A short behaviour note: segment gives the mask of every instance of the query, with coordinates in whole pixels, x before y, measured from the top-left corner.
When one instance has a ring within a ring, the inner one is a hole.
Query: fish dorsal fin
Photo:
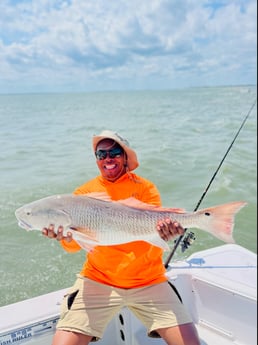
[[[149,210],[161,212],[180,213],[185,213],[185,210],[181,208],[171,208],[163,207],[151,204],[148,204],[137,199],[133,197],[130,197],[126,199],[121,199],[116,201],[112,200],[110,196],[107,193],[103,192],[91,192],[86,194],[87,197],[89,197],[102,200],[111,202],[115,202],[129,207],[147,210]]]
[[[185,213],[185,210],[181,208],[167,208],[155,205],[145,203],[133,197],[130,197],[130,198],[119,200],[117,202],[126,206],[132,207],[135,208],[149,210],[163,212],[183,213]]]
[[[91,198],[99,199],[105,201],[112,201],[111,197],[106,193],[104,192],[91,192],[84,195]]]

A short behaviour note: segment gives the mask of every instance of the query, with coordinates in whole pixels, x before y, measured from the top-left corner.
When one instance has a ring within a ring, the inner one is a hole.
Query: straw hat
[[[113,140],[121,146],[126,153],[127,157],[127,165],[129,170],[131,171],[137,168],[139,165],[137,158],[136,152],[129,146],[129,142],[118,134],[112,131],[108,130],[104,130],[98,135],[94,135],[92,140],[94,152],[95,152],[98,144],[101,140],[106,139],[111,139]]]

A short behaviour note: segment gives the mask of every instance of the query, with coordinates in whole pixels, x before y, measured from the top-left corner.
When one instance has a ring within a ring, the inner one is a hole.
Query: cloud
[[[122,88],[161,88],[214,85],[223,84],[241,84],[256,83],[257,21],[256,15],[257,7],[255,0],[197,0],[141,0],[122,1],[112,0],[79,0],[63,1],[59,0],[15,1],[2,0],[0,7],[0,92],[18,92],[43,91],[100,90]]]

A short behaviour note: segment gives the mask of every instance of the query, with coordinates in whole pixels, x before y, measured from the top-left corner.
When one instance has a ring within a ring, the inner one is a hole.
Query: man
[[[61,309],[61,313],[52,345],[86,345],[101,338],[108,323],[112,318],[123,306],[127,306],[143,323],[147,327],[149,334],[157,334],[165,340],[168,345],[201,345],[195,327],[190,317],[174,291],[168,284],[162,259],[163,254],[162,249],[143,241],[136,241],[119,245],[105,246],[97,246],[86,255],[86,260],[76,282],[64,299]],[[133,197],[143,202],[155,205],[161,205],[159,192],[154,184],[132,172],[139,165],[135,151],[130,147],[128,142],[116,133],[107,130],[98,135],[93,137],[93,147],[100,175],[85,183],[74,191],[76,195],[94,192],[106,192],[113,201]],[[56,238],[61,244],[65,250],[72,253],[78,251],[82,248],[73,239],[70,232],[64,238],[62,224],[55,224],[59,227],[56,235],[54,231],[54,223],[41,231],[49,238]],[[184,230],[178,223],[168,219],[158,221],[157,231],[164,241],[183,234]]]

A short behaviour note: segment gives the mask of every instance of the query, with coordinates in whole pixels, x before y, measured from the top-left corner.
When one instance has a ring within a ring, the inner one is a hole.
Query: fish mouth
[[[19,220],[18,223],[18,225],[22,228],[26,230],[32,230],[32,226],[24,221],[23,220]]]

